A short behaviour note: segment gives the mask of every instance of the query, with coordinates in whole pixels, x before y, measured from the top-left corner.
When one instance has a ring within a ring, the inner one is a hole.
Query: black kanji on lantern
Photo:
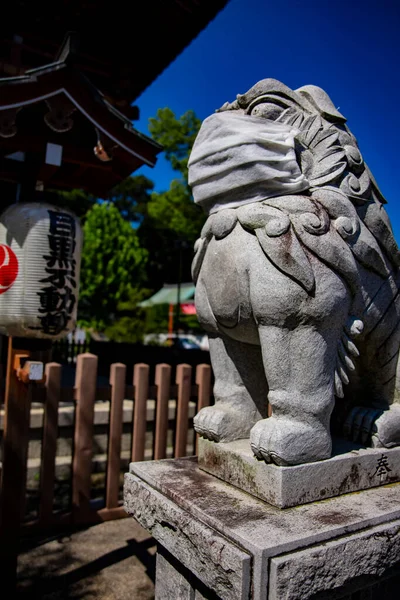
[[[76,299],[71,288],[67,287],[61,292],[56,287],[52,286],[51,287],[43,288],[38,294],[40,298],[40,304],[39,313],[47,313],[55,311],[65,311],[69,314],[71,314],[75,305]]]
[[[47,334],[56,335],[67,329],[68,322],[73,312],[76,302],[75,290],[77,286],[76,280],[74,252],[76,245],[76,227],[74,218],[70,214],[48,210],[50,221],[48,238],[49,244],[49,253],[43,256],[46,262],[46,277],[42,278],[39,283],[47,284],[37,293],[40,299],[39,318],[41,325],[39,329]]]
[[[45,272],[49,274],[48,277],[44,278],[39,281],[42,283],[50,283],[58,289],[63,289],[69,282],[74,288],[76,287],[75,274],[75,269],[62,269],[58,267],[53,268],[46,268]]]

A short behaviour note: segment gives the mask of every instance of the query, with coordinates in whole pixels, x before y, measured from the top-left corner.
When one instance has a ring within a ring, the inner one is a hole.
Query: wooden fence
[[[131,461],[144,461],[147,420],[147,404],[150,398],[155,400],[153,459],[166,458],[168,421],[171,399],[176,401],[173,456],[180,457],[187,455],[189,423],[188,412],[190,402],[196,402],[196,411],[211,402],[211,367],[207,364],[200,364],[194,369],[189,364],[179,364],[176,368],[175,382],[171,382],[172,368],[167,364],[157,364],[155,371],[155,380],[153,384],[149,381],[150,365],[142,363],[134,365],[132,385],[126,385],[126,365],[117,362],[111,365],[108,387],[97,387],[97,356],[87,353],[77,356],[75,386],[64,389],[61,385],[62,365],[53,362],[46,365],[46,380],[44,384],[29,384],[31,402],[43,403],[43,432],[39,487],[39,508],[37,518],[29,522],[24,522],[30,411],[25,408],[21,414],[19,407],[5,406],[3,428],[3,441],[0,520],[0,546],[3,546],[2,559],[15,545],[10,543],[10,536],[18,536],[21,531],[28,533],[59,525],[88,524],[126,516],[120,501],[121,447],[124,399],[133,399]],[[70,507],[67,511],[54,512],[54,494],[59,410],[60,402],[72,402],[75,408]],[[95,400],[109,400],[110,404],[105,494],[100,506],[91,499]],[[19,498],[20,506],[15,506]]]
[[[87,340],[80,342],[71,341],[67,338],[63,338],[52,342],[52,357],[55,362],[67,365],[68,364],[75,365],[77,360],[77,356],[90,351],[90,340]]]

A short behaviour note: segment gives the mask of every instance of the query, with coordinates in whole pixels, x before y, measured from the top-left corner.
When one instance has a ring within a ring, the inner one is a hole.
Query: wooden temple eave
[[[49,65],[31,70],[20,76],[0,79],[0,180],[21,187],[23,198],[35,197],[33,191],[81,189],[105,199],[112,188],[143,165],[154,166],[162,147],[150,138],[138,132],[133,128],[130,120],[111,105],[99,90],[68,61],[56,61]]]
[[[227,4],[227,0],[167,0],[153,2],[134,2],[134,21],[128,17],[126,3],[116,0],[111,4],[97,0],[66,0],[61,3],[54,3],[49,11],[47,4],[14,0],[7,8],[7,29],[0,33],[0,73],[7,75],[16,75],[54,60],[62,60],[68,52],[62,53],[60,49],[67,35],[74,34],[76,42],[69,45],[74,55],[73,62],[77,70],[87,75],[92,83],[117,107],[132,120],[130,109],[144,91],[200,33],[221,10]]]
[[[42,148],[40,153],[36,154],[16,152],[25,156],[22,160],[13,159],[9,156],[0,158],[0,189],[3,190],[3,183],[15,185],[22,184],[23,188],[28,188],[25,196],[27,200],[33,199],[32,195],[29,190],[39,189],[46,190],[54,190],[66,191],[77,188],[85,191],[100,198],[107,198],[109,191],[124,179],[130,176],[133,171],[140,167],[141,163],[135,166],[130,163],[107,164],[86,162],[70,155],[63,154],[61,166],[49,164],[45,162],[45,149]],[[8,199],[2,196],[0,204]]]
[[[126,152],[147,165],[154,166],[156,162],[156,156],[161,150],[161,146],[134,129],[128,119],[114,108],[110,106],[100,93],[95,91],[89,82],[80,74],[64,63],[55,63],[49,66],[29,72],[22,76],[0,80],[0,111],[7,110],[17,110],[30,104],[48,100],[59,94],[64,94],[79,112],[83,115],[108,139],[117,146],[123,148]]]

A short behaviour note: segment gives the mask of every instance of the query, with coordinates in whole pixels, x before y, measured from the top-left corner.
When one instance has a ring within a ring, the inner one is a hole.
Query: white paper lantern
[[[12,205],[0,215],[0,331],[8,335],[24,337],[47,338],[59,338],[64,336],[75,327],[77,310],[79,277],[82,242],[82,231],[77,218],[70,212],[48,204],[29,203]]]

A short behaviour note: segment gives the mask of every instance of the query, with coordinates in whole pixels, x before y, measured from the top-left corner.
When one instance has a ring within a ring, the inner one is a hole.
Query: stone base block
[[[400,585],[400,482],[282,510],[264,502],[234,487],[199,469],[196,458],[185,458],[133,463],[125,477],[124,500],[125,510],[150,532],[159,545],[156,579],[156,600],[323,600],[398,600]]]
[[[290,507],[400,481],[400,447],[389,449],[360,448],[350,443],[339,441],[334,442],[333,457],[327,460],[287,467],[282,467],[260,461],[255,458],[248,439],[225,443],[217,443],[200,438],[198,449],[198,464],[201,469],[279,508]]]

